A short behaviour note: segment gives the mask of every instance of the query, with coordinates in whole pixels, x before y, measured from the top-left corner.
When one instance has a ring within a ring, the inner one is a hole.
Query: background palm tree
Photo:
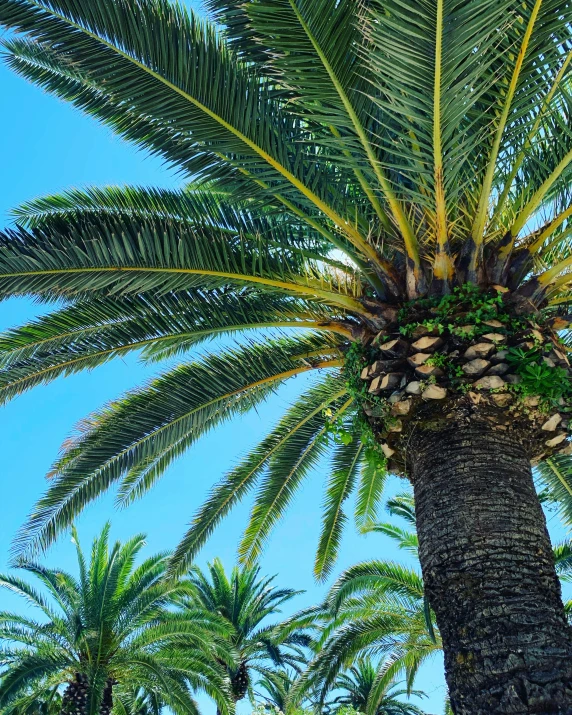
[[[424,711],[412,704],[399,699],[404,696],[414,695],[418,697],[425,697],[424,693],[420,691],[401,690],[395,685],[388,685],[382,693],[375,688],[378,677],[378,668],[369,660],[360,657],[351,668],[337,676],[334,687],[342,692],[332,699],[331,703],[334,707],[333,712],[336,712],[336,706],[349,705],[357,711],[374,715],[424,715]],[[375,703],[371,702],[375,697]]]
[[[124,504],[146,491],[171,462],[211,427],[258,404],[289,378],[309,372],[317,379],[263,442],[217,485],[175,554],[173,568],[184,568],[228,510],[256,486],[252,517],[239,550],[243,560],[252,564],[305,476],[325,452],[333,455],[316,566],[317,577],[327,576],[337,553],[348,494],[357,489],[357,521],[373,517],[388,465],[414,480],[421,562],[428,596],[441,630],[453,708],[456,713],[525,711],[530,699],[546,710],[566,709],[572,673],[572,633],[566,622],[543,516],[533,486],[529,459],[544,459],[550,478],[568,493],[572,471],[565,450],[572,393],[568,362],[555,333],[571,299],[570,219],[572,14],[570,0],[341,0],[209,0],[210,23],[165,0],[0,0],[0,23],[20,34],[6,41],[7,61],[14,70],[108,124],[126,138],[160,156],[193,181],[180,191],[109,188],[75,191],[30,202],[16,213],[20,226],[0,237],[0,293],[63,301],[64,308],[6,335],[1,344],[0,392],[4,400],[41,383],[139,349],[148,361],[182,354],[209,337],[258,329],[256,338],[186,362],[90,417],[54,467],[54,481],[21,534],[20,548],[49,544],[86,504],[114,483]],[[532,637],[541,645],[515,668],[509,654],[527,649]],[[268,336],[270,328],[299,330],[290,336]],[[540,686],[537,674],[551,672],[551,682]],[[505,618],[487,615],[498,605]]]
[[[260,578],[259,567],[234,568],[228,578],[220,560],[216,559],[208,565],[206,574],[194,566],[190,573],[190,591],[184,596],[183,603],[192,613],[203,610],[205,614],[217,614],[226,626],[226,632],[220,647],[230,656],[225,664],[230,680],[232,697],[236,703],[252,691],[252,674],[257,673],[274,681],[276,668],[293,667],[298,670],[305,661],[304,649],[310,642],[309,636],[296,627],[295,621],[273,622],[272,618],[280,613],[280,607],[300,593],[292,589],[279,589],[273,585],[274,577]]]
[[[289,696],[293,686],[294,678],[290,673],[285,670],[268,671],[259,677],[255,684],[254,693],[255,698],[271,711],[279,710],[286,715],[290,709]]]
[[[138,692],[145,705],[160,701],[178,713],[198,713],[191,691],[200,688],[213,696],[222,712],[226,712],[228,696],[224,674],[216,664],[217,651],[213,635],[224,630],[216,617],[190,610],[184,615],[168,608],[189,589],[182,582],[165,579],[168,554],[157,554],[136,565],[135,560],[144,543],[143,536],[136,536],[124,544],[108,545],[109,529],[107,524],[94,542],[88,564],[74,530],[78,567],[77,577],[58,569],[50,569],[37,563],[23,561],[21,568],[39,579],[45,594],[16,576],[2,575],[0,584],[23,597],[42,613],[40,620],[10,612],[0,612],[0,637],[3,641],[2,664],[5,668],[0,684],[0,705],[3,713],[20,713],[43,702],[49,709],[59,698],[62,715],[109,715],[113,706],[113,691],[120,691],[117,712],[123,713],[125,702],[133,703]],[[56,690],[65,684],[65,689],[60,699]]]
[[[417,568],[390,561],[373,560],[354,565],[342,573],[331,588],[323,604],[314,610],[314,618],[324,625],[314,647],[315,655],[297,686],[297,693],[317,692],[319,701],[323,703],[346,669],[363,662],[364,683],[368,683],[373,659],[378,661],[373,684],[374,696],[370,701],[367,711],[368,715],[374,715],[375,703],[380,702],[397,679],[404,676],[407,690],[413,692],[415,678],[422,664],[442,649],[442,641],[434,616],[425,597],[423,579]],[[394,540],[399,548],[408,552],[416,558],[418,553],[418,540],[414,530],[404,529],[392,522],[371,524],[367,530],[384,533]],[[403,517],[414,529],[413,499],[409,493],[402,493],[388,500],[387,509],[391,515]]]

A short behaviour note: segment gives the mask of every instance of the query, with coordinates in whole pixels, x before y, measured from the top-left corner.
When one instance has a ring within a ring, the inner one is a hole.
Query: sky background
[[[90,118],[11,73],[4,65],[0,65],[0,158],[0,227],[10,223],[9,210],[28,199],[74,187],[133,184],[145,186],[176,187],[183,181],[159,162],[118,138]],[[0,409],[1,484],[3,497],[0,524],[0,569],[8,569],[10,544],[34,503],[46,487],[45,476],[61,445],[81,417],[158,372],[158,366],[145,367],[133,355],[88,372],[58,380],[29,392]],[[303,378],[292,381],[256,412],[212,432],[169,469],[159,484],[148,495],[127,510],[115,510],[113,493],[88,508],[77,523],[81,540],[86,548],[108,518],[112,523],[112,538],[125,539],[140,531],[148,535],[145,555],[175,547],[190,518],[207,494],[209,487],[260,439],[294,397],[304,389]],[[320,527],[320,507],[327,471],[323,468],[312,472],[283,522],[275,530],[260,562],[264,574],[277,574],[276,584],[304,590],[289,612],[319,601],[339,572],[356,562],[373,558],[407,561],[405,554],[397,551],[389,539],[380,535],[359,536],[349,523],[335,570],[327,585],[316,585],[312,575],[313,560]],[[229,570],[235,562],[237,542],[247,521],[249,503],[245,502],[223,522],[197,559],[199,566],[219,555]],[[421,671],[415,685],[429,695],[421,704],[428,713],[441,714],[446,690],[441,657],[437,657]],[[45,308],[29,301],[13,299],[0,304],[0,331],[13,327],[40,314]],[[75,571],[75,556],[68,534],[47,553],[46,562]],[[0,591],[0,608],[28,608],[11,594]],[[198,697],[204,715],[214,715],[216,708],[206,697]],[[560,540],[564,533],[554,517],[548,522],[554,539]],[[388,488],[392,493],[406,485],[395,478]],[[245,704],[239,712],[251,711]]]

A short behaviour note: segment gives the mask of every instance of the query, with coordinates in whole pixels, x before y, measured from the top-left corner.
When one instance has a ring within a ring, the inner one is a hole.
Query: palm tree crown
[[[378,674],[378,670],[372,661],[361,658],[344,673],[340,674],[336,680],[335,687],[342,692],[332,700],[332,706],[349,705],[357,711],[374,715],[424,715],[423,711],[413,704],[398,699],[404,695],[415,695],[421,697],[425,694],[419,691],[400,690],[395,687],[388,686],[383,692],[376,691],[375,687]],[[375,705],[372,702],[372,693],[376,699]]]
[[[60,711],[66,715],[110,715],[115,689],[120,713],[126,703],[136,702],[138,692],[142,703],[162,702],[178,713],[198,713],[191,693],[196,687],[210,693],[225,713],[227,690],[223,671],[213,665],[213,655],[218,653],[212,636],[222,627],[202,612],[181,614],[168,608],[188,590],[183,583],[165,579],[168,554],[156,554],[136,566],[135,560],[144,543],[142,536],[136,536],[124,544],[108,545],[109,529],[107,525],[94,541],[88,564],[74,530],[78,564],[78,576],[30,562],[22,562],[21,568],[38,578],[45,591],[45,595],[20,578],[8,575],[1,576],[0,584],[27,599],[41,614],[40,620],[10,612],[0,612],[0,638],[5,642],[1,662],[7,667],[0,684],[0,704],[4,713],[22,712],[40,702],[40,711],[58,699],[57,687],[67,683]]]
[[[185,605],[193,611],[202,609],[207,613],[217,614],[228,627],[226,638],[227,651],[231,656],[226,666],[230,680],[233,699],[237,701],[245,697],[252,689],[251,677],[253,672],[270,677],[277,667],[291,666],[298,669],[304,661],[304,648],[309,642],[309,637],[298,628],[295,619],[276,623],[266,621],[280,612],[281,605],[292,599],[298,592],[292,589],[279,589],[272,585],[274,578],[261,578],[259,568],[234,568],[228,578],[220,559],[215,559],[208,567],[207,574],[194,566],[190,574],[190,591],[184,598]]]
[[[212,427],[257,405],[291,377],[309,372],[316,379],[268,436],[215,487],[175,554],[173,567],[184,568],[232,506],[256,489],[255,505],[239,552],[251,564],[307,474],[325,452],[332,458],[315,572],[321,578],[331,571],[345,520],[343,502],[356,489],[358,522],[373,517],[383,485],[383,465],[395,448],[369,443],[359,417],[363,401],[340,368],[348,364],[352,344],[365,345],[381,331],[396,332],[398,309],[408,301],[441,296],[464,284],[501,291],[507,322],[517,309],[556,311],[570,303],[570,219],[572,10],[570,0],[366,0],[208,0],[209,22],[167,0],[0,0],[0,22],[16,33],[4,43],[9,65],[18,73],[112,127],[117,133],[175,166],[190,182],[178,191],[132,187],[77,190],[28,202],[16,212],[17,227],[0,235],[0,291],[3,296],[26,295],[65,303],[47,316],[7,333],[0,342],[0,396],[4,401],[34,386],[137,349],[148,362],[186,354],[207,339],[233,333],[240,345],[187,360],[88,418],[53,467],[54,480],[21,534],[20,547],[47,546],[87,503],[114,484],[124,505],[147,491],[170,463]],[[559,455],[554,462],[565,475],[567,457]]]

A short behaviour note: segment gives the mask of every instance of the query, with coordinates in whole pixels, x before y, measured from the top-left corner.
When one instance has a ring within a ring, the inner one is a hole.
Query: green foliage
[[[99,715],[104,689],[111,684],[119,698],[128,701],[132,692],[139,692],[152,699],[156,698],[179,715],[199,712],[191,694],[195,690],[203,690],[213,697],[222,713],[228,713],[228,695],[224,675],[218,663],[226,654],[217,643],[217,635],[225,634],[225,627],[215,614],[189,610],[185,615],[173,609],[174,604],[189,590],[184,582],[165,579],[169,554],[157,554],[136,565],[136,559],[145,541],[141,534],[124,543],[109,544],[109,524],[93,542],[89,561],[85,556],[74,529],[73,534],[78,564],[76,575],[29,561],[20,563],[20,568],[38,579],[43,590],[38,590],[15,575],[2,575],[0,585],[27,600],[40,614],[40,619],[7,611],[0,613],[0,638],[3,642],[2,663],[6,670],[0,683],[0,705],[3,713],[20,713],[42,700],[48,701],[58,687],[80,675],[86,679],[88,700],[86,715]]]
[[[416,300],[405,304],[399,313],[398,318],[400,325],[400,332],[407,337],[418,327],[422,326],[430,330],[435,330],[441,335],[447,328],[451,333],[470,338],[490,331],[490,327],[483,324],[487,320],[495,319],[505,323],[507,328],[515,323],[505,310],[502,298],[502,293],[498,291],[483,291],[473,284],[468,283],[455,287],[450,294],[440,297]],[[419,322],[410,320],[420,308],[429,310],[436,317]],[[469,324],[473,325],[470,330],[465,329]]]
[[[256,406],[283,382],[305,371],[327,371],[335,382],[344,361],[348,364],[335,397],[331,382],[312,392],[308,407],[298,400],[264,440],[214,488],[176,553],[172,569],[185,567],[231,508],[254,489],[257,498],[240,552],[245,561],[253,561],[305,478],[324,456],[338,466],[326,489],[317,573],[327,573],[339,543],[344,505],[352,489],[358,490],[357,522],[371,520],[383,485],[385,461],[367,424],[354,419],[363,401],[365,385],[358,380],[358,335],[373,328],[380,304],[400,306],[420,298],[436,311],[426,326],[439,332],[462,328],[451,316],[454,304],[464,302],[476,336],[492,314],[514,330],[493,289],[480,293],[470,285],[483,273],[525,288],[533,303],[569,303],[569,180],[572,161],[569,67],[572,28],[560,0],[544,0],[535,14],[532,3],[509,0],[454,1],[442,16],[432,3],[374,0],[362,5],[351,0],[208,0],[209,21],[167,0],[1,0],[0,23],[8,32],[2,46],[11,69],[95,118],[132,143],[160,157],[193,183],[177,191],[133,187],[74,190],[30,201],[15,212],[18,227],[0,233],[0,298],[22,295],[66,303],[47,316],[0,338],[0,401],[36,386],[140,349],[148,361],[184,356],[201,342],[232,333],[241,343],[235,351],[216,343],[214,355],[189,361],[88,417],[55,465],[56,477],[18,543],[21,553],[47,546],[94,499],[117,484],[122,505],[144,493],[179,455],[210,429]],[[310,332],[310,338],[284,342],[267,332],[288,329]],[[381,399],[372,406],[382,420],[389,416]]]
[[[220,560],[215,559],[204,572],[196,566],[192,568],[189,574],[188,588],[179,600],[183,609],[191,618],[196,614],[215,614],[225,626],[219,643],[226,653],[224,666],[230,682],[232,700],[236,702],[252,692],[252,678],[254,674],[272,679],[274,670],[288,666],[298,671],[305,660],[305,649],[310,641],[308,634],[298,624],[295,617],[281,622],[267,621],[281,612],[281,606],[292,600],[299,592],[289,588],[277,588],[274,584],[274,577],[261,578],[259,568],[234,568],[228,577]]]
[[[546,404],[556,404],[563,399],[569,399],[572,395],[572,384],[566,370],[562,368],[550,366],[543,361],[542,346],[529,349],[517,347],[509,349],[506,359],[513,370],[521,379],[520,383],[511,387],[516,392],[524,396],[529,395],[539,395]],[[563,406],[563,411],[567,410]]]
[[[373,411],[376,417],[387,424],[392,418],[390,414],[390,407],[386,400],[378,396],[373,396],[368,393],[368,383],[360,377],[362,369],[374,359],[375,351],[371,348],[366,348],[357,342],[353,342],[346,352],[343,369],[348,393],[352,396],[358,405],[363,406],[366,402]],[[387,471],[387,460],[369,423],[360,411],[357,418],[361,441],[364,446],[364,455],[373,468],[380,471]]]

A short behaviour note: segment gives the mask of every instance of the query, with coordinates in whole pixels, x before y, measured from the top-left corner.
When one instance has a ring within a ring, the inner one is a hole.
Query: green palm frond
[[[19,567],[37,579],[53,605],[49,610],[44,607],[43,600],[26,581],[5,575],[0,584],[25,596],[42,612],[40,621],[4,613],[0,615],[1,661],[6,670],[0,683],[0,702],[3,712],[16,714],[39,700],[52,697],[54,690],[63,685],[72,689],[81,677],[87,688],[86,715],[96,715],[100,712],[103,690],[111,686],[121,695],[135,689],[146,697],[155,697],[178,713],[198,712],[191,691],[203,690],[214,698],[222,713],[228,713],[228,691],[223,671],[218,664],[215,637],[227,632],[214,614],[186,614],[173,609],[188,590],[188,585],[165,578],[168,559],[166,554],[154,555],[136,566],[136,560],[144,544],[144,536],[136,535],[123,544],[110,542],[110,528],[108,523],[93,542],[89,557],[85,556],[74,529],[74,538],[78,562],[79,577],[32,562],[21,562]]]
[[[264,543],[290,503],[300,482],[317,463],[327,450],[325,438],[327,427],[326,417],[322,414],[316,414],[292,435],[284,445],[273,453],[268,463],[268,469],[259,486],[252,509],[250,520],[239,548],[239,554],[244,563],[253,563],[258,559]],[[347,411],[352,409],[353,398],[344,395],[333,407],[335,417],[343,417]],[[354,470],[350,467],[350,474]]]
[[[314,569],[315,577],[324,581],[331,572],[336,558],[347,517],[343,508],[344,503],[354,490],[364,449],[357,435],[348,430],[347,434],[353,439],[349,444],[340,443],[335,449],[330,467],[331,473],[328,483],[323,509],[322,529],[318,546]],[[349,427],[354,426],[350,423]]]
[[[422,579],[416,571],[396,563],[375,560],[356,564],[345,571],[332,587],[328,595],[328,602],[333,609],[338,609],[343,601],[358,594],[374,591],[377,595],[388,594],[415,600],[422,600],[424,591]]]
[[[390,523],[372,523],[365,527],[364,531],[384,534],[397,542],[399,547],[410,552],[416,557],[418,554],[418,549],[419,545],[416,533],[410,532],[395,525]]]
[[[316,428],[321,429],[325,423],[324,409],[341,404],[347,393],[343,377],[328,376],[309,389],[286,413],[280,422],[256,448],[212,490],[204,505],[195,516],[188,531],[175,552],[173,559],[173,568],[180,568],[182,564],[189,563],[221,520],[243,496],[251,491],[265,472],[274,455],[284,449],[288,449],[292,439],[298,444],[298,434],[313,433]]]
[[[387,500],[386,506],[387,512],[393,516],[398,516],[404,519],[408,523],[410,527],[416,528],[414,497],[411,491],[404,491]]]
[[[160,456],[163,466],[207,431],[234,414],[244,413],[269,396],[288,377],[322,367],[336,366],[340,361],[328,357],[337,351],[336,344],[315,336],[304,339],[278,339],[206,356],[196,362],[179,366],[152,382],[145,388],[130,393],[85,421],[78,436],[71,441],[53,469],[54,479],[47,493],[41,500],[20,535],[21,543],[45,546],[52,542],[59,530],[68,527],[86,504],[123,477],[120,498],[129,500],[129,494],[137,490],[146,474],[141,469]],[[309,365],[301,355],[322,351],[325,357]]]
[[[331,300],[354,306],[358,312],[364,310],[352,294],[357,287],[351,278],[338,272],[332,275],[329,285],[294,249],[289,257],[275,245],[266,245],[263,239],[247,239],[237,235],[232,239],[219,229],[198,230],[165,220],[134,219],[110,216],[97,216],[88,221],[46,222],[28,232],[21,229],[0,233],[0,295],[31,293],[43,298],[74,298],[97,294],[131,294],[152,290],[159,293],[196,288],[214,289],[230,284],[264,286],[268,289],[307,296],[320,294],[325,301]]]
[[[562,519],[566,525],[572,524],[572,460],[570,456],[566,455],[556,455],[548,459],[541,461],[537,468],[537,472],[541,480],[546,486],[550,490],[551,498],[557,505]]]
[[[388,474],[387,470],[380,466],[376,460],[370,460],[366,459],[362,464],[355,508],[355,519],[357,527],[361,531],[366,531],[369,524],[373,523],[377,514],[378,509],[383,493]]]
[[[203,342],[248,330],[273,330],[294,328],[307,331],[332,331],[343,336],[349,334],[349,329],[336,319],[336,313],[325,306],[314,306],[303,301],[254,292],[246,292],[234,295],[227,292],[195,290],[159,296],[147,295],[120,296],[95,302],[84,300],[6,333],[0,339],[0,401],[8,400],[28,389],[68,374],[92,368],[133,351],[140,351],[143,360],[154,362],[180,355]]]

